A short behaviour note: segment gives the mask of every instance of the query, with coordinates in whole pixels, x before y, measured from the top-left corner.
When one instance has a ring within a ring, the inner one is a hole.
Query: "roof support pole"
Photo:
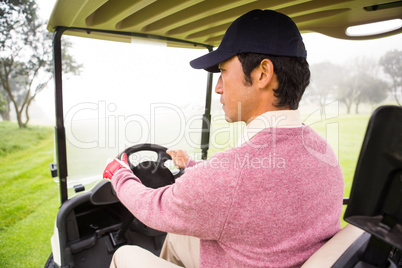
[[[201,137],[201,141],[202,159],[205,160],[207,159],[209,146],[210,131],[211,125],[211,107],[212,89],[213,73],[208,72],[207,81],[206,96],[205,107],[205,111],[203,115],[202,130]],[[208,47],[209,52],[213,51],[212,47]]]
[[[55,111],[56,115],[55,138],[55,142],[57,162],[57,166],[59,179],[60,199],[61,204],[68,200],[67,183],[67,162],[66,139],[64,123],[63,101],[62,80],[62,58],[61,37],[66,28],[57,28],[53,35],[53,50],[54,70],[55,92]]]

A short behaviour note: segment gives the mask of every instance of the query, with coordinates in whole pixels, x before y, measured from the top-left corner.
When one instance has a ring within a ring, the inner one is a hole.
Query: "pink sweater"
[[[215,154],[209,160],[197,163],[190,161],[185,174],[172,185],[157,189],[145,188],[129,170],[119,170],[111,180],[121,202],[141,221],[152,228],[168,232],[200,237],[200,267],[298,267],[330,237],[340,230],[340,222],[344,184],[341,169],[334,153],[325,140],[308,127],[298,128],[268,128],[258,133],[248,142],[239,147]]]

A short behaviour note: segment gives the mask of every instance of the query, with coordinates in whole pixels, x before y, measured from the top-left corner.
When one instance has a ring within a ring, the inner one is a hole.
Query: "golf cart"
[[[52,253],[45,267],[108,267],[113,254],[121,245],[138,245],[158,255],[166,234],[148,227],[136,219],[119,201],[110,183],[102,180],[102,171],[108,159],[127,153],[130,161],[130,167],[146,186],[155,188],[172,183],[185,171],[175,169],[165,149],[170,147],[193,148],[192,154],[207,160],[210,147],[210,137],[221,137],[222,132],[213,132],[217,119],[213,117],[212,94],[213,74],[207,73],[206,93],[194,83],[203,72],[193,73],[187,65],[189,60],[218,46],[226,29],[235,18],[253,9],[272,9],[290,15],[302,32],[316,32],[342,39],[359,40],[385,37],[402,32],[401,28],[371,35],[359,36],[348,35],[345,30],[350,26],[401,18],[402,2],[370,1],[357,0],[353,1],[228,1],[192,0],[152,1],[94,0],[90,1],[60,0],[55,4],[47,29],[54,33],[54,60],[56,127],[56,164],[51,165],[52,174],[59,181],[61,206],[57,216],[52,241]],[[336,267],[401,267],[402,233],[401,173],[402,167],[401,149],[402,117],[400,107],[382,107],[373,114],[362,148],[350,198],[343,203],[349,203],[344,218],[363,232],[347,245],[332,264]],[[76,36],[80,57],[96,62],[89,67],[95,81],[87,85],[83,80],[75,84],[62,77],[62,36]],[[171,103],[178,95],[190,98],[195,102],[175,105]],[[176,51],[180,48],[188,58],[180,60]],[[139,55],[147,55],[145,60],[154,63],[152,67],[142,68],[147,63]],[[123,57],[111,56],[116,52],[126,51]],[[166,46],[161,54],[154,44]],[[183,131],[183,125],[190,130],[199,129],[198,133]],[[186,89],[175,94],[171,88]],[[117,49],[111,49],[111,43],[117,43]],[[84,38],[89,44],[85,50]],[[168,63],[167,67],[161,67],[161,63]]]

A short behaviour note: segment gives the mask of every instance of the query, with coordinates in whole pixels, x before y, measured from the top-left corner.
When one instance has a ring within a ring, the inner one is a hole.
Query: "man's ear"
[[[263,59],[265,60],[262,60],[258,68],[259,72],[257,73],[259,74],[258,81],[259,85],[261,88],[265,88],[270,84],[273,79],[274,75],[274,67],[272,61],[268,59]]]

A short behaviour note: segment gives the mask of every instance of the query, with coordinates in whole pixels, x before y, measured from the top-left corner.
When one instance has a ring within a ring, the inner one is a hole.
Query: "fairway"
[[[0,267],[43,267],[51,251],[50,237],[53,232],[55,218],[59,205],[58,186],[50,176],[49,163],[53,162],[53,135],[51,127],[31,127],[27,129],[19,129],[16,123],[0,122],[1,150],[0,165],[0,201],[2,205],[0,211],[0,241],[2,245],[0,249]]]
[[[2,139],[0,145],[0,184],[1,188],[0,199],[2,204],[0,212],[0,241],[2,245],[0,249],[0,267],[43,267],[51,251],[50,238],[53,232],[54,223],[59,205],[58,186],[50,176],[49,163],[53,162],[54,149],[53,142],[53,131],[51,127],[35,127],[19,130],[16,124],[7,122],[0,122],[0,135]],[[329,120],[319,121],[309,124],[313,128],[329,141],[338,155],[345,179],[345,197],[349,195],[355,168],[369,117],[368,115],[343,115]],[[214,152],[222,150],[230,146],[231,142],[227,140],[227,131],[222,131],[216,135],[211,145],[210,155]],[[217,122],[212,128],[227,127],[227,123]],[[233,131],[238,131],[237,127],[233,127]],[[236,140],[236,135],[229,135]]]

